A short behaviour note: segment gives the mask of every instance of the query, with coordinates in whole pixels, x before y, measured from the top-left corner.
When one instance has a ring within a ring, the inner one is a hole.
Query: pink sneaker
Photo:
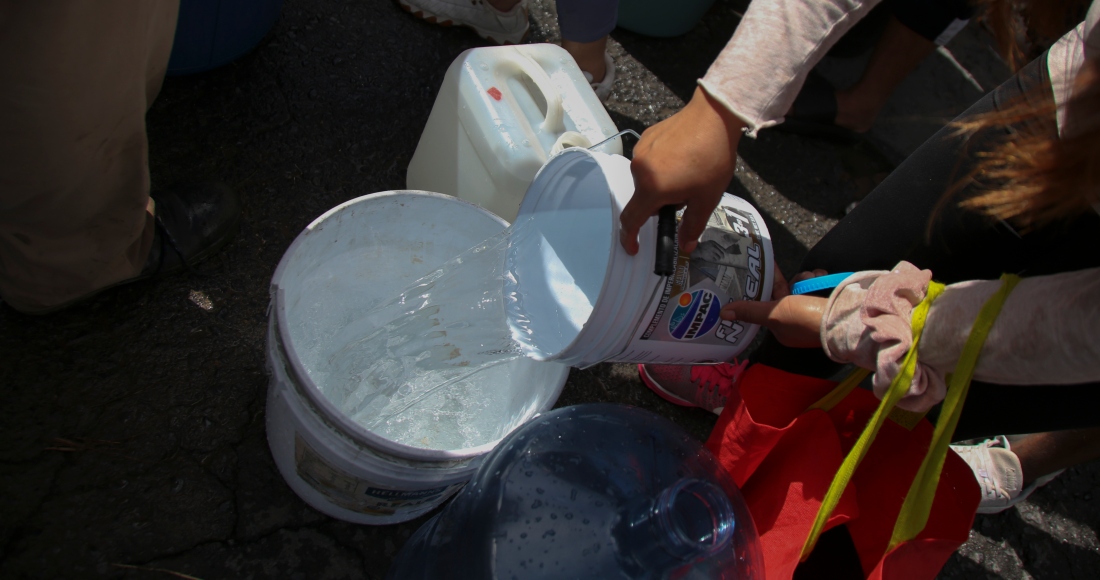
[[[731,363],[722,363],[715,365],[638,365],[640,376],[647,387],[666,400],[677,405],[703,408],[716,414],[720,414],[724,408],[730,391],[739,381],[742,374],[749,364],[747,360],[739,362],[735,361]]]

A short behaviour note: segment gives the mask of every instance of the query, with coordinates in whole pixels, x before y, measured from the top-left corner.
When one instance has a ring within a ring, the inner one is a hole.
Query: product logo
[[[686,292],[680,295],[669,320],[669,331],[673,338],[680,340],[690,340],[707,334],[719,321],[719,315],[722,305],[717,295],[705,288],[688,293]]]

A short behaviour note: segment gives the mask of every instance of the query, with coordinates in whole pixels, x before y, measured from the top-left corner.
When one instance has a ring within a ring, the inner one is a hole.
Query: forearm
[[[1022,279],[1007,300],[987,339],[975,369],[975,379],[997,384],[1073,384],[1100,381],[1100,268]],[[918,358],[926,365],[942,373],[951,372],[979,310],[1000,285],[999,281],[970,281],[949,286],[932,306],[918,351]]]
[[[759,129],[778,124],[789,109],[809,72],[829,49],[876,4],[878,0],[769,0],[751,3],[733,37],[699,82],[708,94],[745,123],[747,135],[754,136]]]
[[[1007,300],[984,345],[973,376],[985,382],[1001,384],[1074,384],[1100,380],[1100,268],[1021,280]],[[827,355],[840,362],[850,362],[876,371],[872,386],[881,397],[912,343],[910,321],[912,309],[923,299],[931,274],[903,262],[891,272],[860,272],[834,291],[822,320],[821,341]],[[918,347],[918,370],[900,407],[923,411],[943,399],[946,374],[952,372],[978,312],[1000,285],[1000,281],[969,281],[948,286],[931,307]]]

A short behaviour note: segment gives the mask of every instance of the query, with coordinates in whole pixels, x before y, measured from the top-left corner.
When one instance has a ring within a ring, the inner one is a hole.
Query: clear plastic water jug
[[[479,205],[510,222],[514,220],[523,197],[534,176],[552,155],[568,147],[590,147],[619,132],[572,57],[558,45],[548,44],[472,48],[459,55],[447,71],[416,150],[407,170],[407,188],[449,194]],[[616,137],[598,148],[602,153],[622,154],[622,142]]]
[[[390,571],[389,578],[411,579],[466,578],[602,578],[764,578],[756,530],[738,489],[710,453],[684,430],[664,418],[636,408],[613,404],[586,404],[550,411],[513,432],[489,454],[470,482],[442,512],[424,524],[404,546]]]

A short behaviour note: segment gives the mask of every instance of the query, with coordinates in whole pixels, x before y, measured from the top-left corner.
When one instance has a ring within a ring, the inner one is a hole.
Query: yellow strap
[[[800,560],[804,561],[812,551],[817,540],[824,529],[825,523],[835,508],[843,492],[884,422],[896,404],[908,390],[916,368],[918,344],[931,303],[943,292],[944,285],[936,282],[930,282],[925,298],[914,308],[911,319],[912,337],[912,345],[904,358],[897,374],[868,424],[844,460],[826,493],[801,552]]]
[[[830,392],[808,408],[807,410],[819,409],[825,411],[830,410],[856,388],[860,382],[870,374],[869,370],[861,368],[856,368],[849,376]]]
[[[819,409],[825,411],[829,411],[850,394],[865,378],[871,374],[871,370],[857,367],[840,383],[831,391],[808,408],[807,410]],[[908,430],[912,430],[915,426],[927,414],[908,411],[895,407],[887,417]]]
[[[929,450],[916,475],[900,511],[887,552],[903,542],[913,539],[922,531],[927,522],[952,435],[957,425],[981,349],[1006,299],[1020,280],[1018,276],[1007,274],[1001,277],[1002,283],[1000,289],[987,300],[975,321],[953,373],[947,377],[948,389],[932,438]]]

